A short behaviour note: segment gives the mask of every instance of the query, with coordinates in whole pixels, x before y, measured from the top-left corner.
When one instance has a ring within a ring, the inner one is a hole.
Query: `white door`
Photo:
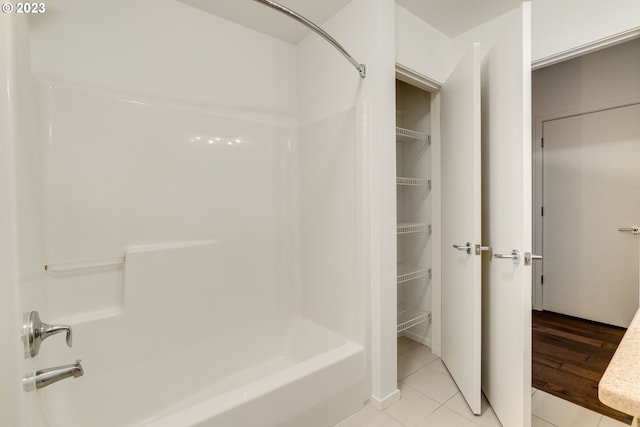
[[[442,198],[442,359],[475,415],[481,411],[481,257],[475,254],[474,245],[479,244],[481,239],[481,184],[480,179],[481,157],[480,130],[480,76],[479,45],[476,44],[465,56],[443,86],[441,90]]]
[[[638,293],[640,236],[618,228],[640,226],[640,172],[638,165],[640,154],[640,104],[546,121],[543,126],[544,145],[543,238],[545,261],[543,267],[543,309],[624,327],[628,326],[638,307]]]
[[[493,255],[510,256],[514,250],[521,254],[531,252],[532,243],[531,118],[531,70],[530,3],[525,2],[518,8],[502,17],[502,32],[483,60],[482,71],[482,148],[483,240],[493,249]],[[500,259],[487,256],[483,258],[482,359],[482,388],[503,426],[514,427],[531,425],[531,265],[526,265],[521,255],[516,262],[509,258]]]
[[[531,155],[530,4],[524,3],[520,7],[501,17],[499,35],[482,58],[478,58],[478,45],[461,63],[444,86],[442,92],[442,253],[443,261],[442,284],[442,358],[474,413],[481,413],[481,387],[504,427],[530,427],[531,420],[531,264],[525,265],[522,254],[531,252]],[[487,243],[502,259],[476,255],[476,245]],[[481,60],[481,129],[479,128],[477,75],[478,60]],[[469,242],[470,254],[453,248],[454,244],[462,248]],[[477,135],[481,130],[481,150],[477,144]],[[517,251],[517,260],[511,259],[512,251]]]

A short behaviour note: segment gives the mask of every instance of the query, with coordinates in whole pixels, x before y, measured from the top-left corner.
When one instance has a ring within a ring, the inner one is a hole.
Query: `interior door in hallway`
[[[640,226],[640,104],[577,115],[544,122],[543,175],[543,241],[544,261],[543,308],[547,310],[618,326],[627,327],[638,307],[640,235],[618,229],[623,227]]]
[[[461,61],[441,89],[442,188],[442,337],[441,350],[442,359],[473,412],[479,415],[481,408],[481,257],[475,254],[474,245],[481,243],[481,194],[480,85],[480,68],[479,45],[475,44]]]
[[[531,266],[524,264],[522,256],[515,260],[490,258],[480,245],[487,244],[497,251],[509,255],[516,249],[520,255],[531,251],[531,154],[530,3],[526,2],[476,34],[481,40],[489,32],[497,32],[485,53],[476,45],[473,52],[466,56],[442,90],[442,278],[442,358],[474,413],[480,413],[481,388],[504,426],[529,427],[531,422]],[[474,109],[479,98],[480,109]]]
[[[482,388],[503,426],[516,427],[529,427],[531,420],[531,264],[524,261],[524,254],[531,251],[532,244],[531,117],[531,4],[525,1],[521,6],[501,17],[502,31],[483,60],[482,71],[482,208],[483,222],[482,233],[484,242],[492,248],[494,257],[483,256],[482,329]],[[517,251],[518,259],[497,259],[496,253],[508,256]]]

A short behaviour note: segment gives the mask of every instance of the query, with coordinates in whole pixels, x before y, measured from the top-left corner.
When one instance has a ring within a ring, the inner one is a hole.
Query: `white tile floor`
[[[430,349],[405,338],[399,338],[398,343],[398,376],[401,399],[384,410],[380,411],[369,405],[340,423],[335,427],[502,427],[490,405],[483,396],[482,416],[475,416],[471,412],[441,360],[431,353]],[[542,391],[532,389],[532,427],[622,427],[627,425],[551,395]]]

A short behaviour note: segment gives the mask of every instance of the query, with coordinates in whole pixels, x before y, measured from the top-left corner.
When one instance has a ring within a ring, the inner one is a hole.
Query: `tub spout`
[[[83,375],[84,371],[81,365],[81,360],[77,360],[74,364],[65,365],[46,369],[38,370],[32,373],[26,375],[23,379],[23,389],[26,391],[31,391],[45,387],[63,379],[71,377],[76,378]]]

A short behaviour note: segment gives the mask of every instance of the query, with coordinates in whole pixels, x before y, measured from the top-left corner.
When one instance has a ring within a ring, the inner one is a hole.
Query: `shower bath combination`
[[[113,14],[114,9],[131,5],[62,0],[32,22],[15,15],[2,15],[0,25],[11,30],[0,36],[0,58],[14,62],[16,73],[5,78],[21,101],[8,100],[15,137],[17,236],[20,247],[20,311],[27,313],[22,330],[27,353],[19,368],[23,390],[23,426],[263,426],[332,425],[359,409],[370,394],[367,317],[367,291],[358,254],[362,252],[353,220],[362,209],[361,182],[356,166],[362,163],[365,108],[353,101],[367,72],[337,41],[307,19],[274,2],[258,1],[312,28],[350,60],[361,78],[341,72],[340,80],[348,83],[351,103],[318,111],[314,98],[298,95],[320,86],[323,71],[303,64],[327,46],[313,35],[296,47],[179,2],[147,2],[151,16],[130,8],[130,14]],[[329,65],[344,65],[342,59],[330,52]],[[297,63],[308,72],[298,76]]]

